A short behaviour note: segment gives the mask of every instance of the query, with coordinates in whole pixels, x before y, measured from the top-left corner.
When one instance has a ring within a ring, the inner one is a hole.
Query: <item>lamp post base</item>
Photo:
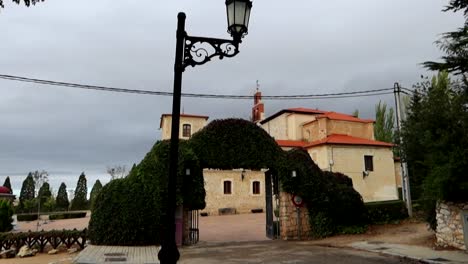
[[[163,245],[158,254],[158,260],[159,258],[161,264],[176,264],[180,257],[180,254],[175,243],[172,243]]]

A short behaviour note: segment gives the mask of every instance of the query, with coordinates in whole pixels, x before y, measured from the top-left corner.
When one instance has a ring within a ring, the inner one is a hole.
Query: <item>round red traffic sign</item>
[[[303,200],[300,196],[296,195],[293,195],[292,200],[293,204],[297,207],[302,207],[304,205],[304,201]]]

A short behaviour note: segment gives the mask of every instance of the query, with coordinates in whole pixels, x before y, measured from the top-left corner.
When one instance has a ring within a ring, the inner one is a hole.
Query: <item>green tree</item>
[[[90,195],[90,207],[92,210],[94,203],[94,202],[97,196],[101,190],[103,186],[99,180],[96,180],[96,181],[92,188]]]
[[[18,0],[12,0],[13,2],[17,4],[21,4],[22,1],[28,8],[31,4],[34,5],[39,2],[43,2],[45,0],[22,0],[24,1]],[[3,0],[0,0],[0,8],[4,8],[4,4]]]
[[[26,209],[25,208],[25,203],[28,202],[28,204],[34,200],[35,196],[35,183],[31,171],[23,182],[20,194],[19,201],[19,206],[20,210]],[[30,210],[30,209],[31,208],[27,209]]]
[[[468,112],[465,106],[468,102],[460,83],[451,81],[447,72],[441,72],[430,80],[426,79],[415,85],[416,91],[413,96],[409,107],[407,120],[403,124],[402,130],[404,157],[408,163],[412,192],[412,196],[417,198],[421,196],[432,203],[428,208],[435,206],[436,200],[459,201],[468,201],[468,180],[466,176],[468,172],[468,125]]]
[[[40,201],[40,208],[43,208],[45,202],[49,201],[49,200],[52,196],[51,189],[50,191],[50,186],[48,182],[44,182],[38,192],[38,197],[37,197]]]
[[[393,108],[387,109],[386,103],[379,101],[375,108],[376,116],[376,120],[374,126],[374,136],[376,140],[387,142],[393,142],[394,136],[394,112]]]
[[[357,109],[355,109],[352,114],[352,116],[356,117],[357,119],[359,116],[359,110]]]
[[[10,177],[8,175],[4,182],[3,186],[8,188],[9,190],[10,188],[10,194],[11,194],[13,193],[10,181]]]
[[[5,200],[0,200],[0,232],[6,232],[11,230],[13,226],[12,225],[13,219],[12,217],[13,213],[13,209],[11,203]]]
[[[71,203],[71,210],[83,210],[88,209],[87,192],[87,182],[86,177],[84,172],[82,172],[82,173],[79,177],[72,202]]]
[[[437,42],[436,42],[440,49],[445,52],[445,56],[442,57],[442,62],[437,62],[429,61],[422,63],[426,68],[437,71],[447,71],[447,72],[462,76],[465,86],[468,86],[468,0],[451,0],[444,10],[444,12],[451,11],[456,12],[460,11],[464,12],[465,20],[464,25],[455,31],[445,33]]]
[[[57,195],[56,202],[56,206],[57,210],[68,210],[69,206],[69,203],[68,196],[65,183],[62,182],[59,188]]]

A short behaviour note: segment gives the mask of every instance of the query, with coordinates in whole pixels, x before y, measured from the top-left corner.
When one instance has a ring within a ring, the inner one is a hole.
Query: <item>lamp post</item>
[[[178,169],[179,131],[182,75],[186,67],[201,65],[209,61],[214,57],[218,57],[222,59],[225,57],[233,57],[239,53],[239,45],[242,39],[248,32],[248,26],[252,2],[249,0],[226,0],[226,5],[228,28],[228,33],[232,35],[232,40],[201,37],[189,36],[185,30],[185,23],[186,15],[182,12],[178,14],[178,23],[176,37],[177,38],[174,71],[174,84],[172,114],[169,173],[168,186],[168,194],[165,229],[165,233],[162,243],[162,247],[158,255],[161,264],[168,264],[177,263],[180,256],[175,240],[176,181]]]

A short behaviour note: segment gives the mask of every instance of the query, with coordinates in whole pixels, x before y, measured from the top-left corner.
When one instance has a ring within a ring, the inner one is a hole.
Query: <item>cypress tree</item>
[[[20,209],[24,209],[25,202],[28,201],[32,202],[34,200],[35,196],[35,184],[31,171],[23,182],[20,194],[19,201],[20,201],[19,205]]]
[[[90,207],[92,210],[94,202],[97,196],[101,190],[103,186],[99,180],[96,180],[96,181],[92,188],[90,195]]]
[[[65,183],[62,182],[59,188],[56,200],[56,206],[57,210],[68,210],[69,206],[69,203],[68,196]]]
[[[83,210],[88,209],[87,192],[87,181],[84,172],[82,172],[82,173],[79,177],[75,191],[74,198],[72,201],[71,206],[71,210]]]
[[[51,196],[52,198],[52,194],[50,190],[50,186],[48,182],[44,182],[42,186],[40,188],[38,192],[38,199],[40,199],[40,206],[42,209],[44,204]]]
[[[4,183],[3,186],[8,188],[9,190],[10,188],[10,194],[11,194],[13,193],[11,185],[9,176],[6,177],[8,178],[6,178]]]

